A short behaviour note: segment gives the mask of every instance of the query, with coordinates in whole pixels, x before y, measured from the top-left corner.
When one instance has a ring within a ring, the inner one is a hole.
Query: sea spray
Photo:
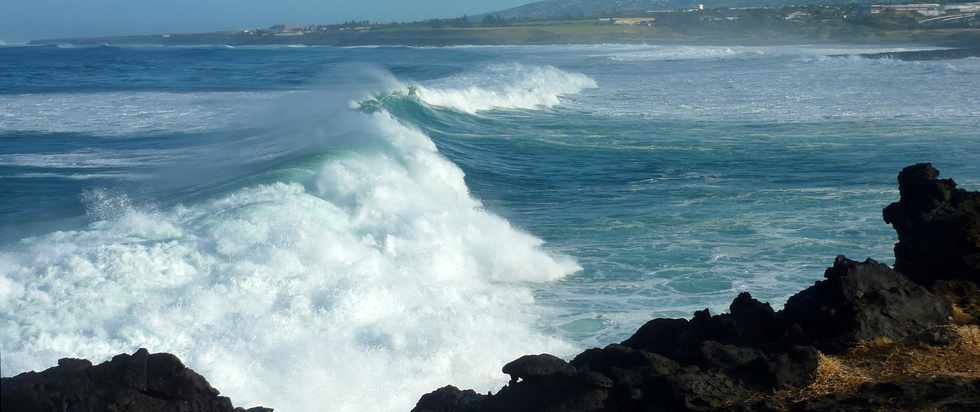
[[[439,154],[430,138],[383,112],[330,111],[342,105],[330,104],[328,111],[296,110],[293,115],[318,114],[307,126],[282,130],[291,136],[269,141],[254,157],[306,141],[303,150],[327,149],[330,153],[311,179],[250,185],[205,201],[169,207],[143,207],[108,191],[91,192],[85,198],[94,221],[84,229],[58,232],[23,240],[0,255],[0,312],[5,314],[0,336],[6,374],[44,368],[51,360],[72,355],[97,360],[140,347],[175,353],[239,403],[270,405],[281,411],[371,411],[407,410],[424,391],[451,381],[490,391],[504,382],[498,366],[529,350],[569,354],[569,345],[538,332],[533,325],[538,316],[527,282],[553,281],[580,269],[573,259],[546,251],[540,239],[514,228],[506,220],[486,211],[465,185],[463,171]],[[227,162],[232,156],[218,156],[215,163]]]

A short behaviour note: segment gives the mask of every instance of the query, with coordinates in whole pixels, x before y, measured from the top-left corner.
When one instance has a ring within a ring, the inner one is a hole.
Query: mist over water
[[[242,406],[261,404],[283,411],[399,411],[409,409],[421,394],[450,383],[488,392],[505,383],[500,366],[526,352],[568,355],[585,346],[618,342],[651,316],[686,316],[694,309],[720,310],[744,289],[779,306],[788,295],[819,278],[837,253],[889,261],[893,233],[880,221],[880,209],[896,198],[895,173],[908,162],[931,161],[967,188],[980,186],[979,97],[970,87],[980,80],[980,60],[905,62],[825,57],[854,48],[734,48],[597,45],[593,46],[433,48],[3,49],[0,53],[0,175],[0,338],[5,376],[51,366],[59,357],[84,357],[97,361],[142,347],[175,354]]]
[[[278,130],[234,141],[243,147],[226,157],[230,142],[218,142],[187,156],[203,165],[178,162],[181,168],[159,168],[182,174],[177,180],[190,185],[192,173],[217,173],[268,158],[311,156],[309,177],[248,186],[200,203],[164,208],[134,206],[128,198],[99,189],[83,192],[86,212],[93,221],[87,228],[24,239],[3,255],[1,293],[10,323],[2,338],[8,368],[19,371],[44,367],[51,359],[74,353],[101,360],[134,347],[168,348],[235,397],[238,402],[283,405],[288,410],[316,410],[326,398],[340,410],[401,410],[430,387],[458,379],[488,390],[500,381],[498,366],[529,346],[563,353],[571,346],[531,328],[535,318],[531,289],[519,283],[553,281],[580,269],[572,258],[543,250],[542,241],[511,226],[507,221],[483,209],[466,187],[462,170],[440,155],[429,138],[384,112],[367,114],[349,110],[345,96],[335,90],[279,100],[288,121],[270,120]],[[159,178],[173,183],[173,175]]]

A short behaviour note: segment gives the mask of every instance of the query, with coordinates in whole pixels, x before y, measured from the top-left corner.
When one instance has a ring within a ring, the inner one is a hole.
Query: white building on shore
[[[903,13],[914,13],[926,16],[938,16],[944,13],[943,8],[940,4],[889,4],[887,5],[872,5],[870,12],[872,14],[879,14],[884,12]]]

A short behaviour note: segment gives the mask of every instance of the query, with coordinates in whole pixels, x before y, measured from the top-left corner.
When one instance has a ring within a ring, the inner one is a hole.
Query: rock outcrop
[[[950,307],[948,303],[887,266],[871,260],[859,263],[838,256],[833,267],[826,270],[825,279],[793,296],[787,301],[783,314],[789,322],[800,326],[801,335],[798,339],[813,345],[826,352],[839,352],[859,342],[880,338],[900,340],[947,323],[950,315]]]
[[[892,225],[898,233],[899,242],[895,245],[896,269],[918,283],[929,285],[938,280],[965,280],[980,283],[980,193],[960,190],[952,179],[939,179],[940,172],[929,163],[907,166],[898,176],[900,200],[884,209],[884,220]]]
[[[88,360],[74,359],[60,359],[57,366],[41,372],[28,372],[9,378],[0,378],[0,407],[5,412],[40,412],[47,411],[70,412],[269,412],[273,410],[259,407],[250,409],[234,408],[229,398],[221,396],[203,377],[183,365],[177,357],[165,353],[151,354],[144,348],[131,355],[121,354],[107,362],[94,366]]]

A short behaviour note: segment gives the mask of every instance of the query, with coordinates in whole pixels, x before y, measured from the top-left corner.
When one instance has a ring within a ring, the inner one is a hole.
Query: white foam
[[[908,51],[933,50],[942,48],[906,47],[886,47],[810,46],[695,46],[674,45],[670,46],[645,46],[633,49],[618,50],[614,48],[612,53],[600,54],[596,57],[605,57],[612,61],[627,62],[645,62],[687,60],[711,60],[741,58],[752,58],[782,56],[797,56],[812,57],[836,55],[878,53]]]
[[[8,41],[0,40],[0,47],[18,48],[19,47],[37,47],[25,41]]]
[[[697,46],[655,46],[647,49],[634,50],[612,53],[604,56],[614,61],[631,62],[675,60],[707,59],[728,58],[746,55],[751,55],[762,54],[761,49],[753,49],[741,47],[719,47]]]
[[[468,113],[497,109],[536,109],[553,107],[561,103],[561,97],[579,93],[586,89],[597,87],[596,81],[585,75],[567,72],[551,66],[527,66],[519,64],[493,65],[484,70],[444,79],[436,83],[418,86],[416,92],[420,99],[430,105],[444,107]]]
[[[698,60],[675,62],[672,67],[650,63],[650,69],[631,63],[613,63],[635,66],[629,75],[601,79],[608,86],[595,93],[595,101],[601,101],[584,109],[603,115],[618,116],[640,116],[644,119],[668,119],[778,122],[782,123],[868,120],[914,119],[934,125],[936,120],[971,121],[979,115],[978,96],[971,87],[980,71],[976,61],[965,60],[945,61],[903,61],[895,59],[873,59],[858,57],[827,57],[832,55],[909,50],[914,48],[784,46],[759,48],[766,62],[747,59],[727,59],[722,63],[707,65]],[[637,77],[648,70],[652,74]]]
[[[264,102],[280,97],[281,93],[269,92],[220,92],[198,93],[136,92],[107,92],[101,93],[0,95],[0,131],[28,131],[66,133],[96,133],[107,136],[123,136],[138,133],[169,132],[193,133],[219,129],[231,126],[230,122],[241,118],[237,113],[246,112],[257,106],[265,106]]]
[[[134,180],[145,176],[139,174],[119,173],[67,173],[63,174],[55,173],[24,173],[19,175],[10,176],[10,178],[27,179],[34,179],[51,178],[75,180],[109,179],[125,179]]]
[[[0,166],[30,167],[39,168],[59,168],[82,169],[105,168],[124,168],[163,162],[172,158],[176,155],[176,151],[154,150],[140,150],[120,151],[87,149],[61,153],[17,153],[0,155]]]
[[[85,196],[95,222],[84,230],[59,232],[24,240],[0,255],[0,312],[6,315],[0,330],[5,375],[50,367],[58,357],[83,357],[98,361],[141,347],[175,353],[240,405],[271,405],[278,411],[340,411],[408,411],[421,394],[451,382],[486,392],[504,383],[500,365],[526,352],[570,353],[569,345],[540,333],[532,326],[538,316],[527,282],[552,281],[580,269],[574,260],[545,251],[540,240],[511,226],[507,221],[486,211],[468,191],[462,171],[438,153],[433,143],[421,132],[406,127],[384,112],[363,117],[358,135],[342,153],[326,162],[315,179],[307,184],[282,182],[245,188],[204,203],[157,211],[132,205],[125,198],[99,191]]]

